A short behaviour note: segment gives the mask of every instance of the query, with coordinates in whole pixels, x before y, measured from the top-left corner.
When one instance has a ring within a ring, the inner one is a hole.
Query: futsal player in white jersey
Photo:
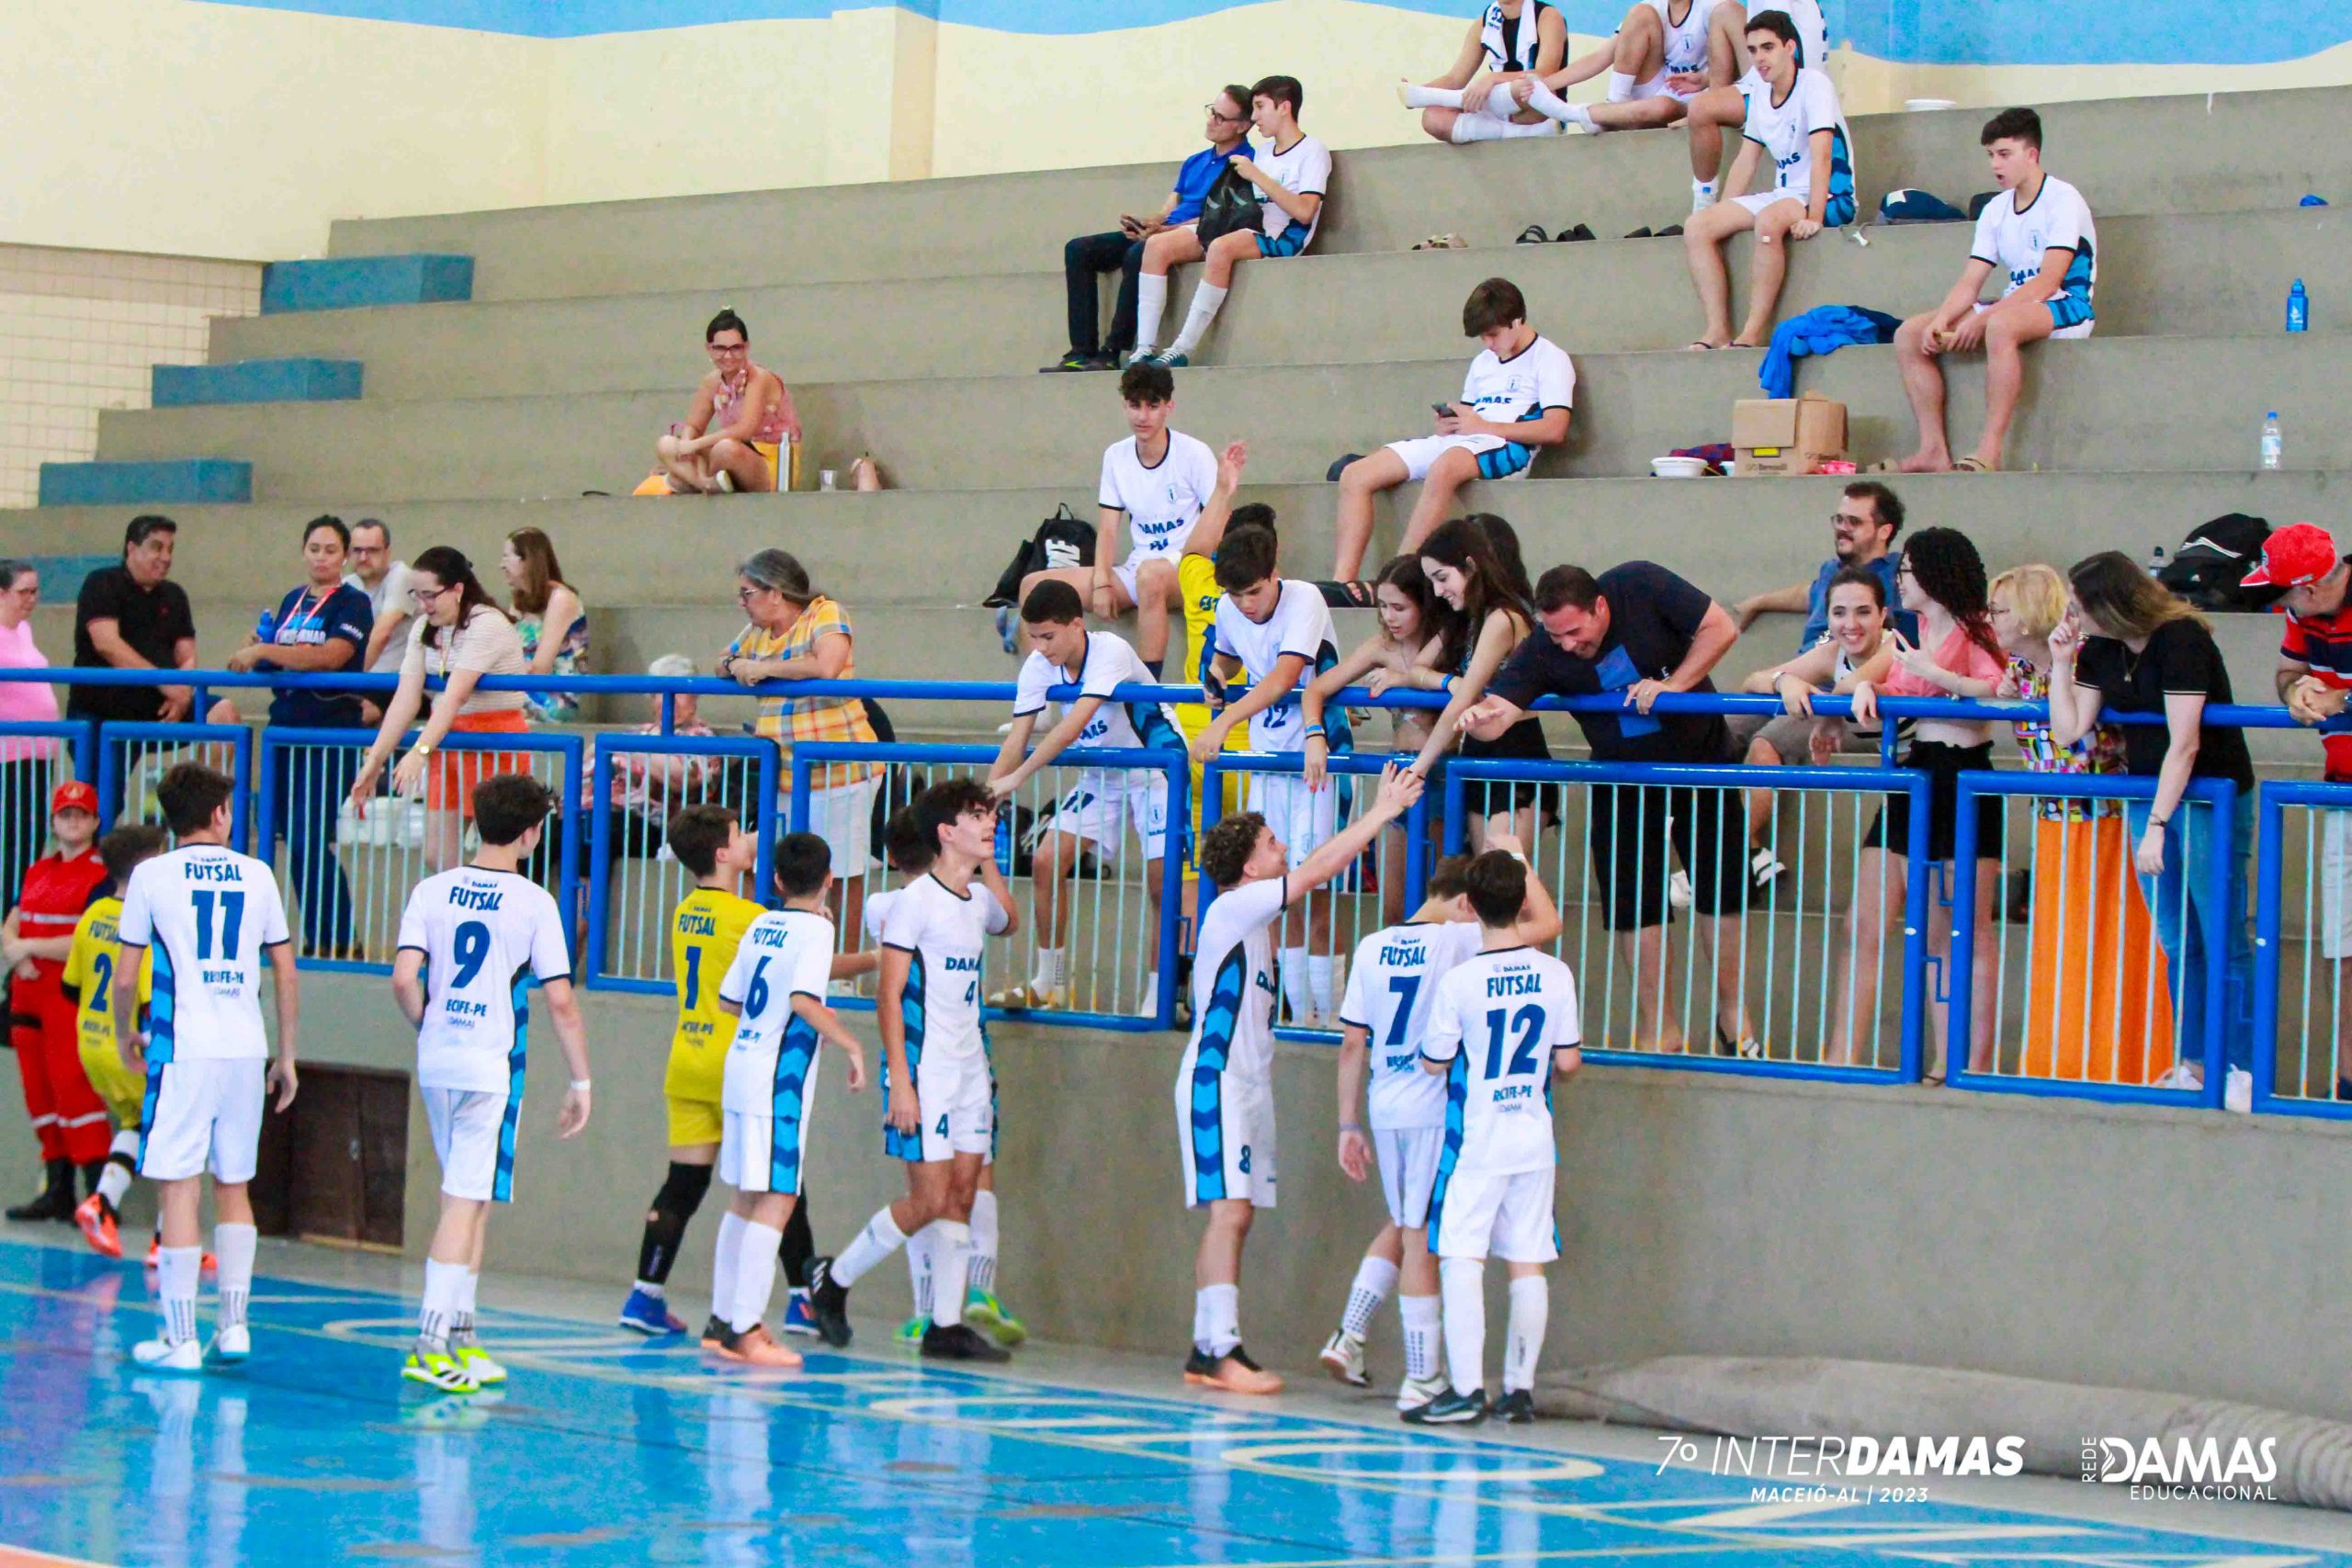
[[[1346,466],[1340,476],[1334,578],[1349,581],[1359,572],[1372,536],[1374,497],[1409,480],[1423,486],[1396,550],[1409,556],[1453,512],[1456,494],[1472,480],[1505,480],[1527,472],[1540,447],[1561,446],[1568,434],[1576,378],[1569,355],[1529,324],[1523,293],[1507,278],[1490,277],[1474,288],[1462,308],[1463,335],[1480,341],[1483,349],[1468,367],[1460,400],[1439,406],[1431,435],[1395,442]]]
[[[1374,802],[1351,827],[1303,857],[1295,855],[1266,818],[1253,810],[1222,819],[1204,836],[1199,862],[1221,891],[1200,919],[1193,983],[1194,1021],[1173,1093],[1186,1207],[1209,1210],[1196,1256],[1193,1346],[1183,1369],[1188,1382],[1241,1393],[1272,1394],[1283,1389],[1282,1378],[1259,1367],[1242,1349],[1238,1302],[1241,1255],[1256,1211],[1275,1205],[1277,1174],[1275,1119],[1272,1082],[1273,978],[1270,930],[1283,912],[1345,870],[1386,825],[1409,808],[1421,791],[1420,777],[1393,765],[1384,773]]]
[[[802,1189],[810,1111],[818,1079],[820,1043],[831,1043],[848,1055],[848,1088],[857,1093],[865,1083],[862,1046],[825,1002],[833,960],[834,929],[827,912],[833,882],[829,845],[819,834],[792,833],[778,842],[775,865],[786,908],[763,912],[750,924],[718,987],[720,1009],[738,1019],[723,1069],[721,1140],[716,1175],[736,1190],[731,1209],[741,1222],[714,1255],[714,1312],[725,1321],[717,1352],[727,1359],[764,1367],[798,1368],[803,1358],[776,1342],[765,1325],[784,1232]]]
[[[933,784],[910,807],[936,858],[929,873],[897,894],[886,927],[876,1012],[885,1056],[885,1153],[907,1163],[908,1196],[876,1212],[839,1258],[820,1258],[810,1267],[810,1303],[823,1337],[838,1348],[850,1342],[846,1294],[858,1279],[926,1225],[941,1221],[933,1244],[933,1321],[923,1333],[922,1354],[943,1359],[1001,1362],[1007,1353],[964,1322],[971,1252],[970,1224],[979,1177],[993,1142],[994,1089],[981,1021],[981,976],[986,938],[1012,934],[1018,919],[993,856],[999,801],[984,784],[967,777]]]
[[[1329,755],[1350,750],[1352,743],[1344,710],[1329,709],[1322,726],[1306,726],[1296,703],[1283,701],[1336,664],[1340,657],[1329,607],[1315,583],[1278,576],[1278,545],[1267,529],[1240,529],[1227,534],[1215,554],[1215,581],[1225,592],[1215,613],[1212,651],[1203,680],[1215,706],[1224,685],[1246,680],[1249,692],[1224,705],[1191,745],[1192,761],[1204,765],[1218,754],[1229,731],[1246,720],[1251,750],[1302,753],[1308,734],[1323,734]],[[1282,980],[1291,1019],[1303,1026],[1329,1017],[1335,1008],[1333,914],[1328,899],[1310,917],[1303,903],[1287,908],[1283,924]],[[1311,789],[1303,775],[1251,773],[1247,808],[1265,818],[1296,865],[1331,837],[1337,826],[1341,788]]]
[[[1400,80],[1397,94],[1407,107],[1420,109],[1422,129],[1435,139],[1457,144],[1559,133],[1550,120],[1524,109],[1506,89],[1521,79],[1537,79],[1556,73],[1565,62],[1568,33],[1563,12],[1548,0],[1487,0],[1470,27],[1454,63],[1442,75],[1425,85]]]
[[[1549,1313],[1544,1267],[1559,1256],[1554,1205],[1556,1151],[1551,1109],[1550,1080],[1570,1075],[1580,1064],[1581,1031],[1576,981],[1565,963],[1523,942],[1520,929],[1536,880],[1519,853],[1493,849],[1473,861],[1466,874],[1468,896],[1481,929],[1482,950],[1441,978],[1421,1048],[1424,1070],[1443,1078],[1446,1097],[1445,1130],[1430,1214],[1429,1246],[1439,1259],[1450,1389],[1402,1416],[1415,1424],[1476,1424],[1489,1416],[1516,1423],[1532,1420],[1532,1384]],[[1510,1282],[1502,1395],[1490,1409],[1484,1394],[1484,1265],[1490,1253],[1505,1260]]]
[[[2079,339],[2092,334],[2098,243],[2093,217],[2078,189],[2041,168],[2041,124],[2035,109],[2006,108],[1985,123],[1980,134],[1998,191],[1979,214],[1970,254],[1956,283],[1938,308],[1905,321],[1895,335],[1897,361],[1919,431],[1919,447],[1899,464],[1903,471],[1996,470],[2022,389],[2022,347],[2047,338]],[[1981,350],[1986,358],[1986,414],[1978,446],[1955,464],[1948,443],[1941,355]],[[2002,287],[1996,302],[1982,300],[1984,284],[1997,274]]]
[[[447,1392],[466,1393],[505,1380],[507,1373],[478,1343],[475,1313],[490,1204],[512,1201],[514,1158],[525,1089],[528,1014],[526,977],[542,988],[570,1077],[556,1120],[560,1137],[576,1137],[589,1121],[592,1090],[584,1028],[574,988],[564,918],[555,898],[519,870],[538,847],[555,796],[528,774],[503,773],[479,784],[472,797],[481,846],[470,864],[427,878],[412,892],[402,914],[390,987],[403,1015],[417,1031],[417,1080],[442,1178],[439,1217],[427,1258],[418,1338],[401,1371],[402,1378]]]
[[[206,1351],[197,1333],[196,1298],[203,1257],[199,1226],[200,1181],[208,1168],[213,1178],[219,1316],[210,1353],[222,1361],[243,1360],[251,1351],[247,1313],[257,1237],[247,1188],[255,1171],[265,1099],[274,1088],[278,1111],[290,1107],[298,1089],[299,987],[281,895],[266,863],[231,851],[233,781],[200,764],[182,763],[166,772],[155,795],[178,846],[132,871],[117,927],[122,959],[116,966],[111,1001],[123,1065],[145,1077],[139,1174],[157,1185],[163,1231],[156,1274],[162,1321],[159,1337],[133,1347],[138,1363],[161,1371],[198,1372]],[[265,954],[271,973],[277,1040],[273,1062],[257,997]],[[152,996],[141,1007],[140,950],[153,950]]]

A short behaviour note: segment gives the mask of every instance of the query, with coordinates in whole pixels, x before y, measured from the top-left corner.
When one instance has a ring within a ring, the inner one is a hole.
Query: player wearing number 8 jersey
[[[428,1254],[417,1344],[402,1368],[402,1378],[450,1392],[467,1392],[507,1374],[478,1344],[474,1318],[489,1203],[511,1201],[513,1167],[525,1085],[530,978],[542,987],[571,1080],[557,1117],[560,1136],[570,1139],[584,1129],[590,1114],[590,1084],[584,1030],[572,985],[564,919],[556,900],[518,869],[537,850],[553,794],[529,775],[507,773],[481,782],[472,796],[481,847],[470,865],[428,878],[413,891],[402,915],[391,986],[402,1013],[417,1030],[417,1080],[443,1176],[439,1218]]]

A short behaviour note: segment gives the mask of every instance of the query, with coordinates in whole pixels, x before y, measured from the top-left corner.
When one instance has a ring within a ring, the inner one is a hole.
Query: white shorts
[[[1070,790],[1057,803],[1046,828],[1092,842],[1108,854],[1116,855],[1130,824],[1137,834],[1147,860],[1159,860],[1164,852],[1167,824],[1167,778],[1159,773],[1091,769],[1081,773]]]
[[[1175,587],[1176,556],[1131,555],[1127,559],[1113,566],[1112,574],[1131,602],[1140,605],[1141,596],[1137,591],[1137,569],[1144,563],[1155,560],[1162,561],[1168,566],[1168,588],[1172,591]]]
[[[2053,340],[2082,340],[2091,337],[2096,322],[2095,319],[2083,321],[2064,326],[2054,326],[2049,336]],[[1973,306],[1975,312],[1980,314],[1992,310],[1998,301],[1980,301]],[[2055,307],[2058,301],[2054,299],[2049,305]]]
[[[806,1116],[784,1121],[771,1114],[727,1111],[721,1113],[722,1133],[715,1173],[718,1179],[743,1193],[799,1193],[809,1125]]]
[[[2352,812],[2328,811],[2322,814],[2318,902],[2311,919],[2318,932],[2323,958],[2334,962],[2352,955]]]
[[[1439,1257],[1485,1259],[1490,1255],[1513,1263],[1549,1263],[1558,1258],[1558,1235],[1554,1213],[1555,1167],[1539,1170],[1496,1176],[1450,1173],[1432,1198],[1430,1225],[1431,1252]]]
[[[141,1111],[139,1174],[153,1180],[166,1181],[195,1178],[209,1170],[217,1183],[249,1183],[255,1172],[266,1095],[267,1062],[262,1057],[183,1059],[149,1066]]]
[[[1260,813],[1279,840],[1286,845],[1288,866],[1298,867],[1315,849],[1336,834],[1339,790],[1333,782],[1318,792],[1308,789],[1302,776],[1251,773],[1246,808]]]
[[[1276,1202],[1276,1148],[1273,1098],[1271,1083],[1213,1071],[1180,1073],[1174,1095],[1187,1209],[1221,1199],[1247,1200],[1257,1209],[1272,1209]]]
[[[1442,1125],[1396,1129],[1373,1129],[1372,1137],[1391,1222],[1401,1228],[1419,1228],[1428,1224],[1432,1191],[1443,1141]]]
[[[959,1153],[992,1156],[995,1118],[995,1086],[991,1066],[984,1054],[965,1058],[924,1056],[913,1065],[920,1116],[918,1134],[911,1136],[900,1134],[887,1122],[888,1091],[887,1065],[883,1076],[884,1146],[887,1156],[917,1164],[947,1161]]]
[[[824,838],[831,851],[831,870],[837,878],[854,877],[876,864],[872,853],[873,834],[872,817],[874,800],[883,780],[878,773],[862,783],[810,790],[807,830]]]
[[[1658,74],[1646,81],[1635,85],[1627,101],[1638,102],[1661,97],[1666,97],[1687,105],[1698,93],[1676,90],[1669,84],[1670,73],[1661,69]]]
[[[515,1136],[522,1101],[507,1093],[422,1087],[421,1090],[434,1148],[443,1171],[441,1190],[450,1197],[486,1201],[511,1202]]]
[[[1425,479],[1438,459],[1451,450],[1466,450],[1477,456],[1495,451],[1510,444],[1492,435],[1448,434],[1432,434],[1387,444],[1385,449],[1398,456],[1405,464],[1408,481],[1419,481]]]

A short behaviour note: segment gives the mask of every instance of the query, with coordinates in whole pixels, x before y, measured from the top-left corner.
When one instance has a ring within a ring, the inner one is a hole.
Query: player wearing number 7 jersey
[[[144,1074],[140,1174],[159,1184],[164,1238],[158,1259],[161,1335],[134,1348],[135,1359],[154,1371],[200,1371],[205,1352],[197,1337],[196,1295],[202,1258],[198,1223],[199,1183],[208,1168],[213,1177],[220,1308],[213,1353],[223,1360],[241,1360],[251,1352],[245,1317],[257,1239],[247,1189],[255,1170],[264,1099],[274,1083],[282,1111],[296,1097],[299,988],[280,893],[266,863],[230,850],[234,787],[230,778],[199,764],[181,763],[165,773],[155,793],[178,847],[139,866],[131,874],[117,928],[120,956],[113,976],[112,1010],[123,1066]],[[258,1000],[264,953],[271,969],[277,1026],[277,1058],[264,1070],[270,1051]],[[146,1031],[140,1029],[140,960],[153,951],[153,992]]]
[[[417,1030],[417,1079],[443,1176],[439,1218],[428,1254],[417,1344],[402,1368],[402,1378],[447,1392],[468,1393],[507,1375],[479,1344],[473,1322],[490,1203],[511,1201],[514,1153],[525,1086],[529,977],[543,988],[571,1080],[557,1118],[560,1137],[575,1137],[590,1120],[591,1087],[584,1028],[571,981],[565,922],[556,900],[518,869],[537,850],[554,795],[529,775],[504,773],[478,784],[472,801],[481,845],[471,864],[428,878],[413,891],[402,916],[391,985],[401,1012]]]

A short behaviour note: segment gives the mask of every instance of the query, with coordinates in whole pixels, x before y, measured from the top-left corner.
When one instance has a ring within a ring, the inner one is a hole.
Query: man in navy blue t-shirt
[[[1073,238],[1065,246],[1065,268],[1068,291],[1069,346],[1064,356],[1046,371],[1108,370],[1134,345],[1136,328],[1138,278],[1145,240],[1156,233],[1194,222],[1208,191],[1233,155],[1253,155],[1245,137],[1250,123],[1250,96],[1247,86],[1227,85],[1205,107],[1204,137],[1211,145],[1185,160],[1159,212],[1149,219],[1122,214],[1117,230]],[[1108,342],[1100,341],[1097,276],[1117,266],[1123,274]]]

